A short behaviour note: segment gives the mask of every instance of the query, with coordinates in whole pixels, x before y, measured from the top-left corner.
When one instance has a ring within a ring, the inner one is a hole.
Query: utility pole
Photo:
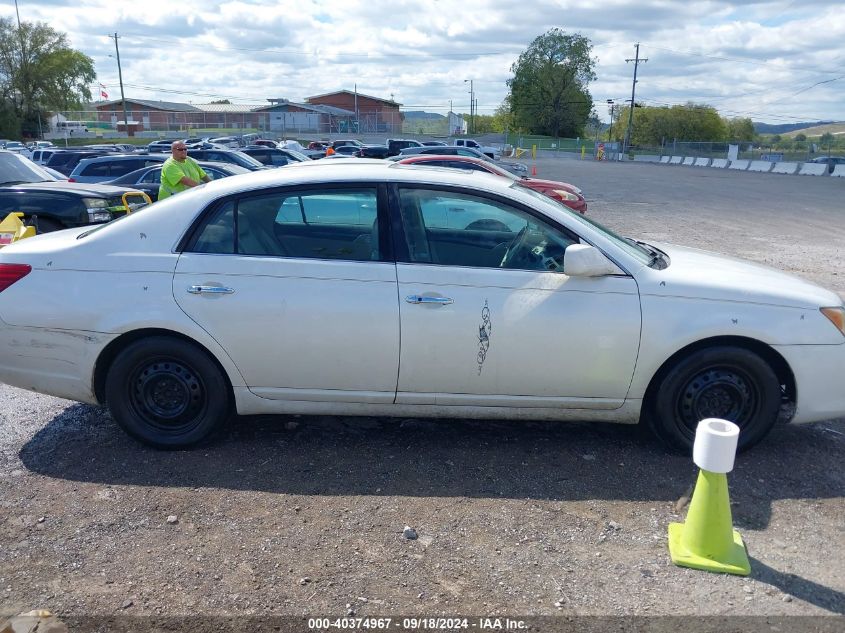
[[[631,135],[633,119],[633,113],[635,105],[635,91],[637,80],[637,74],[638,64],[641,62],[647,62],[648,58],[642,59],[639,58],[639,42],[635,46],[636,51],[634,59],[627,59],[624,61],[629,62],[633,61],[635,63],[632,87],[632,93],[627,127],[624,138],[622,155],[627,156]]]
[[[356,134],[360,133],[360,119],[358,107],[358,102],[357,83],[354,83],[354,103],[356,123],[356,128],[355,132]]]
[[[115,32],[114,36],[108,36],[113,38],[115,42],[116,58],[118,67],[121,98],[124,116],[124,122],[126,131],[128,136],[133,136],[129,126],[129,123],[122,79],[122,74],[119,51],[118,41],[119,37],[117,32]]]
[[[475,101],[474,97],[473,78],[468,80],[464,80],[464,83],[469,82],[470,84],[470,109],[468,131],[471,134],[473,131],[473,123],[474,105]]]

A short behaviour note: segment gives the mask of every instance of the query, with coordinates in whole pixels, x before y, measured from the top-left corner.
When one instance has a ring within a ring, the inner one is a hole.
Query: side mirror
[[[566,275],[584,277],[594,277],[621,273],[620,269],[595,247],[585,244],[573,244],[566,248],[564,255],[564,271]]]

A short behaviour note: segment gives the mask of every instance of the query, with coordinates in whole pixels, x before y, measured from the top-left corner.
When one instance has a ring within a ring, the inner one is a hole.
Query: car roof
[[[80,160],[76,169],[81,169],[89,165],[104,162],[121,162],[127,160],[161,160],[162,162],[168,158],[169,155],[152,153],[153,154],[112,154],[96,156]]]

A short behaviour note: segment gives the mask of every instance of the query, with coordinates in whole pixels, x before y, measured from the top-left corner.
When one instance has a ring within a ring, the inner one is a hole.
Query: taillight
[[[77,182],[74,177],[69,177],[68,180],[68,182]]]
[[[30,273],[32,269],[30,265],[20,264],[4,264],[0,263],[0,293],[4,290]]]

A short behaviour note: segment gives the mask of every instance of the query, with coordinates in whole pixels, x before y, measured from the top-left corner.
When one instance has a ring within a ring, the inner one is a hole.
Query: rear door
[[[268,192],[250,192],[225,200],[208,216],[187,250],[180,256],[174,281],[174,295],[181,308],[223,346],[237,365],[251,391],[260,396],[273,400],[393,403],[395,395],[399,357],[399,309],[397,300],[396,271],[386,237],[386,189],[378,186],[345,184],[331,187],[281,189]]]

